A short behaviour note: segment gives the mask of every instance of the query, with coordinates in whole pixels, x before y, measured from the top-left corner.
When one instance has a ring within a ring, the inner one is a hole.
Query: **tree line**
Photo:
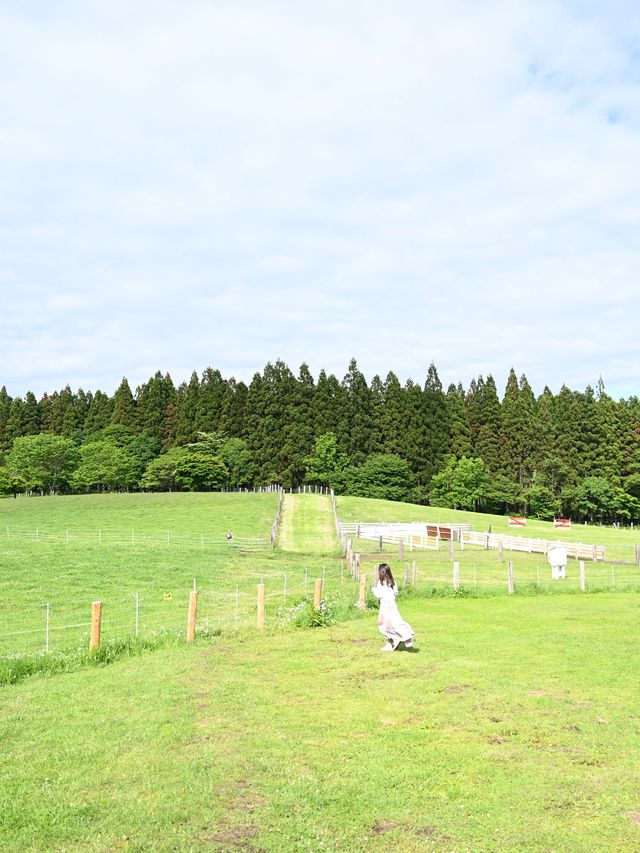
[[[3,387],[0,391],[0,491],[6,494],[22,492],[84,492],[130,489],[232,489],[279,482],[285,489],[311,482],[331,486],[338,492],[492,512],[519,512],[547,519],[560,513],[578,520],[613,522],[640,518],[640,400],[635,396],[615,402],[606,392],[602,381],[579,392],[564,386],[556,395],[546,388],[536,397],[527,379],[511,369],[502,397],[491,375],[474,378],[468,388],[453,383],[445,390],[432,363],[422,384],[408,379],[403,385],[393,371],[368,383],[353,358],[342,380],[322,370],[316,381],[304,363],[296,375],[282,361],[269,362],[247,385],[210,368],[175,387],[170,375],[159,372],[132,391],[125,377],[114,394],[65,388],[37,399],[32,392],[12,398]]]

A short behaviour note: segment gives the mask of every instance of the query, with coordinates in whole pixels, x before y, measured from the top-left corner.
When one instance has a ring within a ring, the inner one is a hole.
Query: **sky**
[[[133,388],[161,369],[178,383],[210,366],[246,382],[269,361],[283,359],[295,373],[303,362],[342,378],[353,356],[368,380],[393,370],[400,379],[423,382],[433,361],[445,386],[492,373],[501,392],[511,367],[527,376],[535,392],[595,386],[600,375],[614,398],[640,394],[640,5],[634,0],[446,0],[340,0],[77,0],[23,0],[18,4],[0,0],[0,382],[12,396],[79,387],[113,393],[125,375]]]

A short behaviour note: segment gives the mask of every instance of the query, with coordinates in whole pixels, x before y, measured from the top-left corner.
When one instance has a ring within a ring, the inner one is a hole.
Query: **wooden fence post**
[[[636,565],[640,565],[640,545],[636,544],[634,547],[635,553],[634,555],[635,559],[635,563]]]
[[[502,541],[499,541],[498,544],[497,548],[498,554],[498,559],[501,564],[504,560],[504,552],[503,545]]]
[[[315,579],[314,592],[314,609],[319,610],[321,605],[322,585],[322,578]]]
[[[453,586],[454,590],[459,590],[459,562],[454,560],[453,567]]]
[[[398,544],[399,558],[399,559],[403,559],[404,557],[404,544],[402,540],[400,540]]]
[[[187,642],[193,642],[195,636],[197,612],[197,600],[198,594],[196,590],[191,590],[189,598],[187,629],[187,634],[186,638]]]
[[[379,536],[379,552],[382,553],[383,549],[383,535]]]
[[[366,574],[362,573],[360,576],[359,597],[358,602],[358,606],[361,610],[365,608],[366,586]]]
[[[94,601],[92,605],[92,617],[91,624],[90,645],[89,647],[91,651],[97,648],[100,644],[101,626],[101,619],[102,603],[99,601]]]
[[[510,560],[508,563],[508,593],[513,595],[514,591],[514,577],[513,564]]]
[[[414,560],[412,563],[412,586],[416,588],[417,582],[418,571],[417,568],[417,561]]]
[[[449,558],[452,562],[454,558],[454,546],[453,531],[451,531],[451,537],[449,541]]]
[[[592,553],[592,558],[593,562],[597,562],[597,547],[594,543]]]
[[[585,564],[583,560],[579,560],[579,582],[581,591],[585,591],[586,589]]]
[[[404,585],[405,587],[409,585],[410,570],[410,566],[408,562],[406,564],[405,562],[404,577]]]
[[[258,584],[257,613],[257,626],[259,629],[263,629],[265,625],[265,584],[263,583]]]

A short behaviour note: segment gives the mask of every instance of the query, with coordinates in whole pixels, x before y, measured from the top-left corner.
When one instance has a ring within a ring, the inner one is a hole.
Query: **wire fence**
[[[266,550],[271,547],[270,536],[251,537],[234,535],[230,538],[218,532],[190,532],[161,529],[156,530],[129,528],[96,528],[76,527],[54,528],[38,527],[30,529],[23,529],[6,525],[4,538],[6,542],[21,542],[66,545],[75,545],[79,544],[105,546],[166,546],[177,545],[190,548],[211,549]]]
[[[131,590],[109,595],[102,602],[102,640],[157,637],[163,634],[181,635],[186,633],[189,598],[193,588],[198,592],[197,633],[207,633],[242,626],[255,625],[257,614],[257,586],[264,581],[267,621],[273,624],[286,618],[285,611],[304,596],[312,596],[317,568],[264,576],[256,573],[238,574],[233,581],[222,586],[198,588],[198,580],[194,578],[192,588]],[[74,651],[88,648],[91,623],[91,600],[62,600],[48,601],[30,606],[0,602],[0,657],[58,651]],[[338,571],[333,564],[320,573],[325,595],[342,595],[355,596],[355,584],[343,565]]]
[[[640,566],[570,561],[563,579],[553,579],[549,565],[529,554],[513,554],[511,559],[497,560],[495,553],[468,545],[463,552],[457,551],[453,560],[441,551],[409,555],[413,559],[401,560],[387,550],[371,554],[354,552],[351,572],[343,561],[337,571],[334,562],[321,572],[324,595],[344,595],[355,603],[361,575],[365,575],[368,590],[375,580],[378,561],[391,562],[399,587],[408,587],[425,594],[454,592],[505,594],[527,590],[579,592],[582,586],[588,591],[608,589],[640,590]],[[155,637],[165,634],[181,635],[186,633],[189,598],[192,587],[198,590],[198,613],[196,633],[204,633],[257,624],[257,584],[265,583],[266,624],[274,625],[286,617],[284,612],[304,596],[311,597],[318,572],[316,568],[263,576],[254,572],[240,573],[226,585],[199,587],[195,577],[191,588],[127,590],[103,600],[102,640]],[[0,603],[0,656],[84,649],[88,648],[92,601],[67,599],[30,606]]]

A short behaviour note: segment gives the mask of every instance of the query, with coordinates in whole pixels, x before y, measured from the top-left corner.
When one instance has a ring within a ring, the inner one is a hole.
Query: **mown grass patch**
[[[640,720],[637,702],[637,596],[603,596],[404,600],[400,609],[417,631],[419,654],[381,654],[374,614],[317,631],[255,632],[213,639],[208,646],[167,648],[163,653],[120,660],[112,666],[32,680],[0,690],[0,727],[4,748],[0,757],[0,848],[8,850],[281,850],[634,851],[639,844],[638,824]]]

